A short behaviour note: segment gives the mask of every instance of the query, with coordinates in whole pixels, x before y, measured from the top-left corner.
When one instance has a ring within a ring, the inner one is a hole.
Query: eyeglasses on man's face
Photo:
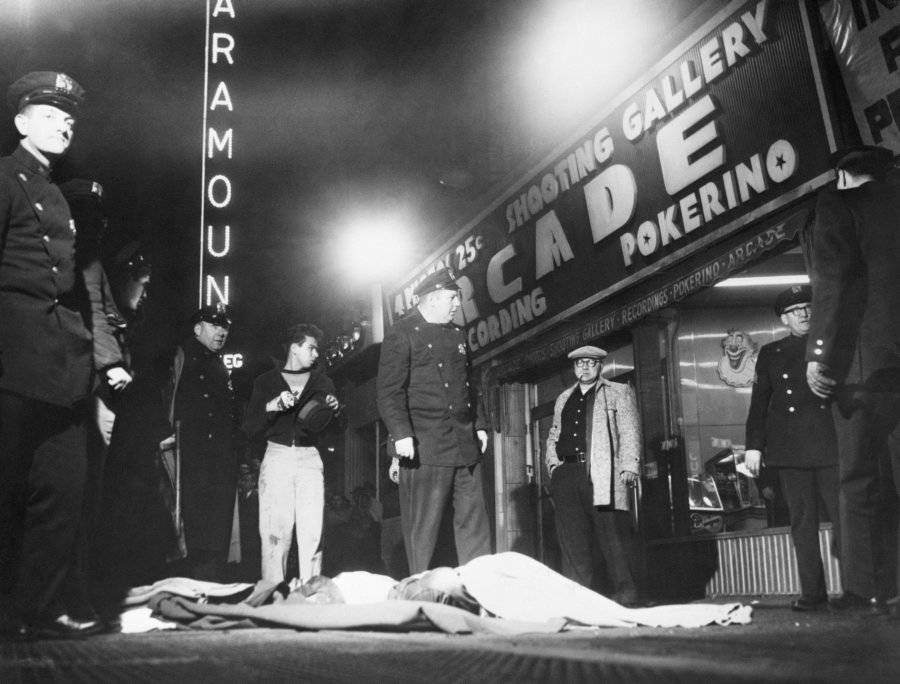
[[[574,365],[577,367],[583,367],[592,368],[597,366],[601,362],[597,359],[591,358],[582,358],[574,360]]]
[[[789,315],[791,314],[799,316],[802,315],[810,316],[812,309],[811,304],[803,304],[787,309],[784,313]]]

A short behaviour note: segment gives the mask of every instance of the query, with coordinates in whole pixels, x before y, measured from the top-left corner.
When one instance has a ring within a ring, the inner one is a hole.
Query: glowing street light
[[[407,270],[412,256],[408,225],[401,217],[370,217],[349,221],[335,244],[337,262],[342,263],[350,280],[370,286],[371,302],[371,330],[372,342],[382,342],[384,331],[383,322],[382,281],[395,278],[397,274]]]

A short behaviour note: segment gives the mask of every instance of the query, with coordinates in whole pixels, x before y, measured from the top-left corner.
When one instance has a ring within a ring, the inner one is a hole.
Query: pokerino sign
[[[386,292],[387,308],[394,319],[413,306],[412,291],[418,282],[437,267],[447,264],[457,273],[462,303],[459,323],[465,327],[472,358],[479,362],[642,280],[808,194],[832,178],[827,156],[835,145],[810,31],[810,19],[802,2],[742,1],[730,2],[613,101],[590,125],[535,167],[401,283]]]
[[[233,0],[206,0],[206,39],[204,81],[203,154],[202,170],[203,182],[203,197],[201,203],[200,234],[199,306],[220,303],[229,304],[231,296],[231,280],[229,262],[232,257],[231,225],[228,219],[233,200],[233,189],[228,167],[233,159],[233,130],[230,119],[234,106],[227,79],[229,68],[235,66],[234,53],[236,42],[230,27],[236,18]]]

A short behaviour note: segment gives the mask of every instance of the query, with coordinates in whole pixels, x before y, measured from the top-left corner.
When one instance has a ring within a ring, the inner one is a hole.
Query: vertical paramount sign
[[[229,304],[232,296],[232,285],[229,266],[232,246],[230,217],[233,198],[233,188],[229,172],[233,157],[233,137],[232,118],[234,106],[228,84],[229,69],[234,66],[235,43],[232,28],[235,16],[234,0],[206,0],[206,38],[204,80],[203,151],[202,171],[203,191],[200,224],[199,306],[220,303]]]

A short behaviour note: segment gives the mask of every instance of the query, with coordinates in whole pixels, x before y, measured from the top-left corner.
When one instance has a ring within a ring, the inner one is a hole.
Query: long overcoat
[[[601,377],[597,382],[587,449],[590,459],[590,473],[594,496],[593,504],[597,506],[614,506],[616,510],[629,511],[629,489],[620,476],[623,471],[639,473],[642,435],[635,393],[629,384],[612,382]],[[555,403],[552,428],[548,439],[545,458],[548,470],[562,463],[555,451],[560,432],[562,412],[566,402],[579,385],[577,383],[560,393]]]

